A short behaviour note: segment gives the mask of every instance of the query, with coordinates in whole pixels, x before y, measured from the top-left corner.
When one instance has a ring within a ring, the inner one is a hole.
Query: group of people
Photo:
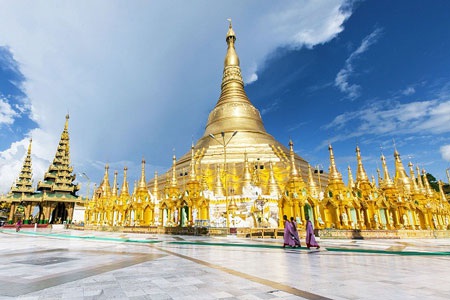
[[[297,223],[292,216],[289,221],[285,214],[283,217],[284,223],[284,240],[283,249],[287,246],[293,247],[301,247],[299,235],[297,229]],[[312,222],[309,220],[309,216],[307,214],[306,219],[306,245],[309,250],[312,247],[320,248],[315,238]]]

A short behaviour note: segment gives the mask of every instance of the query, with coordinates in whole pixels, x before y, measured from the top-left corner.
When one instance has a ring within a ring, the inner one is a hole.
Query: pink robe
[[[301,247],[299,235],[297,229],[297,223],[294,221],[291,222],[292,226],[292,231],[293,231],[292,233],[295,246],[296,245]]]
[[[306,244],[308,248],[312,247],[316,247],[319,248],[319,246],[315,238],[314,232],[312,224],[310,220],[308,220],[306,224]]]
[[[294,247],[295,245],[295,241],[292,239],[293,231],[292,225],[290,221],[286,220],[285,222],[284,220],[284,243],[283,247],[288,246]]]

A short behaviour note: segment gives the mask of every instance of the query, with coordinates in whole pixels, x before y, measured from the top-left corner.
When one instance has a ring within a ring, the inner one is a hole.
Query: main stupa
[[[437,230],[450,228],[450,205],[440,182],[438,192],[431,189],[425,171],[415,173],[410,162],[410,176],[406,173],[399,153],[395,151],[395,176],[391,180],[385,158],[382,154],[383,178],[379,172],[377,187],[375,178],[369,179],[364,168],[360,149],[356,146],[356,181],[348,165],[348,184],[345,184],[336,165],[333,148],[329,144],[329,174],[313,173],[311,166],[302,158],[295,153],[293,143],[289,140],[289,148],[285,147],[266,132],[261,116],[246,95],[238,58],[235,48],[236,36],[230,23],[226,38],[228,48],[225,58],[220,98],[209,115],[203,135],[180,160],[173,156],[171,169],[147,182],[145,174],[145,160],[142,161],[141,175],[132,192],[128,189],[127,168],[124,168],[123,183],[120,191],[116,171],[112,187],[109,183],[108,165],[103,179],[86,208],[85,220],[88,227],[105,226],[127,230],[139,230],[157,232],[173,232],[172,227],[208,226],[210,235],[233,228],[248,235],[255,228],[271,228],[272,237],[281,232],[283,215],[294,218],[299,227],[304,227],[309,218],[316,229],[411,230],[431,229]],[[254,233],[263,232],[258,229]]]
[[[205,165],[224,164],[224,158],[223,141],[229,141],[226,147],[227,157],[227,163],[244,163],[245,152],[249,161],[258,161],[262,164],[283,162],[289,164],[289,150],[266,131],[259,111],[251,102],[246,94],[240,68],[240,61],[235,49],[236,35],[230,23],[226,38],[228,47],[224,62],[223,76],[220,96],[215,106],[209,115],[203,137],[198,140],[194,147],[198,163]],[[177,168],[189,167],[191,156],[189,151],[177,163]],[[295,154],[296,163],[306,172],[308,167],[307,161]]]
[[[308,163],[294,152],[292,141],[289,150],[266,131],[259,111],[251,102],[246,94],[240,68],[240,61],[235,48],[236,37],[231,22],[226,36],[227,52],[225,57],[220,97],[209,115],[203,136],[193,145],[191,150],[178,160],[174,157],[172,169],[160,180],[156,177],[150,181],[149,188],[157,198],[161,198],[160,205],[161,211],[174,205],[169,199],[187,199],[189,194],[184,192],[187,182],[198,181],[198,193],[208,204],[208,212],[204,212],[202,217],[219,226],[226,221],[226,212],[232,209],[235,220],[231,220],[229,225],[236,226],[259,226],[258,221],[266,226],[277,227],[280,217],[279,202],[282,192],[286,190],[286,185],[294,180],[298,194],[305,185],[302,176],[308,175]],[[184,207],[196,206],[186,202],[177,206]],[[256,218],[253,214],[257,209],[262,215]],[[162,223],[171,216],[166,216],[161,219]],[[327,179],[323,178],[324,184]]]

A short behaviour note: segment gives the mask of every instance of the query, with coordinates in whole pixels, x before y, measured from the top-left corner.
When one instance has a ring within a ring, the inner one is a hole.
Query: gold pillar
[[[359,228],[362,229],[361,218],[360,208],[355,208],[356,212],[357,221],[356,221]]]
[[[313,215],[314,221],[314,227],[317,228],[321,227],[321,223],[320,225],[318,221],[319,211],[320,209],[318,205],[314,205],[313,207],[313,211],[314,217]],[[306,227],[306,223],[305,221],[305,225]]]
[[[16,204],[13,202],[12,201],[10,208],[9,220],[15,221],[14,220],[14,216],[16,208]]]
[[[304,207],[302,207],[302,209],[300,211],[301,221],[304,226],[306,226],[305,214]]]
[[[338,229],[342,229],[342,227],[340,215],[340,211],[339,207],[335,209],[335,215],[337,224],[336,228]]]

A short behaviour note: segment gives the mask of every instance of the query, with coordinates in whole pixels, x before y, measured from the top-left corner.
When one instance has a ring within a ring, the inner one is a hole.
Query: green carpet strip
[[[324,250],[334,252],[358,253],[381,254],[386,254],[408,256],[449,256],[450,252],[432,252],[410,251],[392,251],[386,250],[364,249],[335,248],[325,247]],[[234,243],[218,243],[198,242],[178,241],[176,242],[169,242],[169,244],[195,245],[208,246],[240,247],[265,248],[271,248],[282,249],[282,246],[278,245],[256,244]],[[284,249],[291,250],[304,250],[309,251],[306,247],[299,248],[295,248],[287,247]]]
[[[338,248],[333,248],[327,247],[326,249],[327,251],[338,252],[362,253],[377,254],[389,254],[393,255],[412,256],[449,256],[450,252],[432,252],[410,251],[392,251],[386,250],[364,249],[360,249]]]
[[[276,248],[278,249],[283,247],[278,244],[279,245],[258,244],[236,243],[225,243],[203,242],[199,242],[179,241],[176,241],[167,243],[171,244],[194,245],[210,246],[214,246],[235,247],[242,247],[263,248]],[[287,247],[284,249],[297,250],[306,250],[306,248],[305,247],[299,248],[295,248]]]

